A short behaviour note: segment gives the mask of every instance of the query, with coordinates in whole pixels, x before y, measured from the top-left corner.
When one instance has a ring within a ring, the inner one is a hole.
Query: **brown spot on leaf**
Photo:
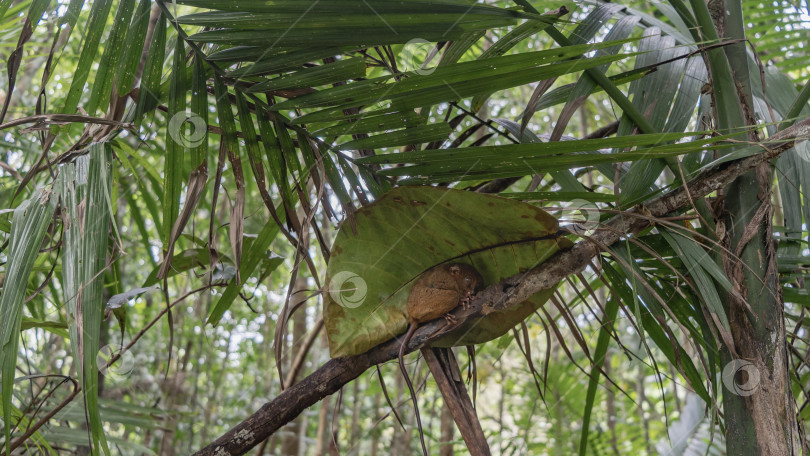
[[[341,322],[346,318],[344,309],[341,306],[327,298],[326,300],[328,304],[326,308],[326,317],[324,320],[327,331],[327,334],[338,334],[340,329]]]
[[[85,231],[85,216],[87,200],[85,196],[77,206],[77,218],[78,218],[80,234],[84,237]]]
[[[330,300],[331,302],[329,309],[330,316],[329,321],[334,321],[345,318],[345,309],[341,306],[333,301]]]
[[[426,203],[422,201],[415,200],[411,200],[411,206],[415,207],[422,206],[426,205]],[[448,205],[449,207],[449,204]]]
[[[397,196],[398,197],[394,197],[393,200],[394,202],[402,204],[405,201],[402,198]]]

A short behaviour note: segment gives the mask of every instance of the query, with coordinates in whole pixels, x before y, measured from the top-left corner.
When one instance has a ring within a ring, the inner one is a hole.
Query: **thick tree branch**
[[[796,141],[810,138],[810,117],[770,137],[768,143],[762,145],[764,152],[757,155],[724,163],[691,180],[687,185],[688,189],[681,187],[649,202],[618,215],[607,222],[590,239],[576,243],[571,249],[560,252],[536,268],[494,284],[476,295],[469,309],[458,309],[454,314],[458,322],[449,326],[443,319],[420,326],[406,348],[407,353],[413,351],[452,332],[468,321],[520,303],[539,291],[553,287],[566,277],[584,270],[603,245],[610,245],[625,236],[635,234],[650,226],[654,219],[688,207],[691,199],[703,197],[725,186],[736,178],[762,163],[775,158],[792,147]],[[242,455],[316,402],[333,393],[374,365],[396,359],[400,341],[395,339],[378,346],[366,353],[355,356],[330,360],[310,375],[289,388],[215,441],[195,454],[199,456]]]

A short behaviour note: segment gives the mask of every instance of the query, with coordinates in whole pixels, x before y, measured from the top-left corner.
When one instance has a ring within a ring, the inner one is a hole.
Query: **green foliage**
[[[99,453],[99,443],[106,455],[111,454],[103,430],[97,401],[99,386],[97,373],[99,369],[97,354],[100,347],[100,334],[104,305],[102,294],[103,286],[103,271],[107,267],[106,256],[111,214],[110,196],[112,177],[109,173],[111,155],[109,147],[102,143],[94,143],[90,148],[90,155],[81,157],[75,164],[67,164],[59,176],[58,193],[62,201],[62,215],[65,251],[62,256],[62,284],[64,291],[74,360],[80,360],[76,367],[80,383],[83,388],[94,452]]]
[[[489,285],[538,265],[571,243],[556,232],[587,206],[599,224],[645,203],[720,165],[763,151],[747,134],[748,114],[764,138],[810,114],[806,15],[790,2],[733,1],[725,37],[719,33],[705,1],[622,4],[594,1],[565,5],[526,1],[412,0],[184,0],[173,3],[128,0],[0,1],[0,51],[8,75],[0,92],[5,107],[0,144],[0,297],[4,431],[7,450],[26,429],[37,429],[27,441],[50,453],[58,445],[125,454],[189,453],[209,443],[279,392],[276,367],[286,371],[300,353],[305,376],[328,356],[317,335],[325,325],[332,357],[362,353],[405,330],[404,302],[413,279],[436,263],[461,260],[476,265]],[[729,198],[695,198],[619,245],[606,246],[591,266],[521,305],[471,324],[466,336],[443,340],[440,345],[478,344],[476,360],[458,355],[463,364],[477,366],[478,414],[495,454],[644,454],[685,451],[681,441],[659,446],[670,435],[695,440],[701,451],[721,452],[723,348],[733,347],[727,301],[738,293],[718,259],[728,248],[719,241],[723,229],[742,232],[749,222],[719,223],[714,210],[743,208],[760,197],[751,189],[735,187]],[[810,304],[807,286],[810,161],[801,145],[775,160],[774,235],[759,244],[776,245],[795,400],[807,400],[805,308]],[[311,418],[301,436],[337,435],[341,451],[365,454],[382,447],[408,454],[407,434],[395,429],[376,376],[357,378],[352,407],[325,405],[326,432]],[[361,306],[337,306],[334,281],[347,270],[368,286]],[[37,421],[70,394],[70,377],[82,392],[44,428]],[[764,263],[756,252],[731,252],[749,274]],[[98,374],[102,346],[126,375]],[[440,416],[438,395],[431,385],[421,395],[430,416]],[[427,434],[439,441],[438,418],[427,419]],[[120,334],[105,309],[124,319]],[[750,102],[750,113],[740,109],[738,91]],[[157,284],[163,293],[141,293]]]
[[[13,211],[12,228],[9,238],[9,250],[3,292],[0,296],[0,311],[2,315],[2,326],[0,326],[0,342],[2,346],[1,358],[2,362],[3,422],[9,424],[12,420],[12,393],[19,342],[18,334],[20,330],[23,314],[23,299],[26,293],[28,279],[48,228],[50,220],[56,207],[56,199],[50,190],[38,189]],[[5,426],[5,442],[7,451],[10,451],[10,426]]]

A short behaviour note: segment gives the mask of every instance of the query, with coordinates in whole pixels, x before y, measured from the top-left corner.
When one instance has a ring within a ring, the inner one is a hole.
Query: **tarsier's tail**
[[[414,407],[417,424],[422,448],[424,456],[428,456],[421,421],[416,395],[412,383],[405,367],[403,359],[406,347],[418,326],[416,323],[411,323],[409,328],[404,337],[399,349],[398,358],[399,365],[409,390]]]

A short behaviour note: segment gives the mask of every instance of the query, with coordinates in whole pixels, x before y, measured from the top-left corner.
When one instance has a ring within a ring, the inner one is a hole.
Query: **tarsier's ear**
[[[461,271],[461,269],[459,265],[452,265],[449,269],[452,275],[460,275]]]

